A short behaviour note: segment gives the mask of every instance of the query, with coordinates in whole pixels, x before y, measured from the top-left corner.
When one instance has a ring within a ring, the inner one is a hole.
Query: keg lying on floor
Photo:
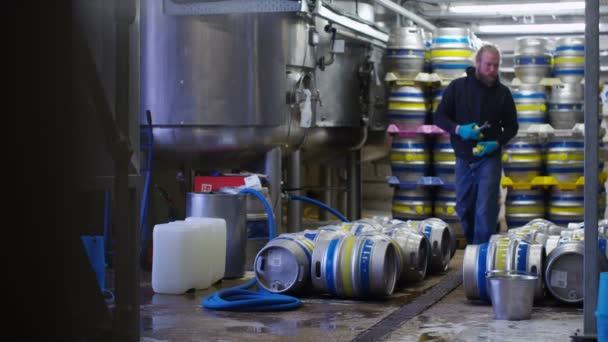
[[[401,275],[397,283],[400,286],[421,281],[426,277],[428,262],[429,264],[431,246],[427,238],[416,230],[404,223],[399,223],[386,227],[382,232],[392,238],[397,244],[401,251],[403,267]]]
[[[418,231],[426,236],[430,243],[431,247],[431,254],[429,266],[429,271],[434,272],[442,272],[447,271],[450,261],[456,246],[455,238],[448,224],[442,220],[437,218],[431,218],[421,221],[418,227]]]
[[[344,298],[363,298],[388,296],[393,293],[398,275],[399,260],[395,245],[389,237],[378,236],[341,237],[326,241],[319,241],[312,254],[312,261],[311,276],[314,289]]]

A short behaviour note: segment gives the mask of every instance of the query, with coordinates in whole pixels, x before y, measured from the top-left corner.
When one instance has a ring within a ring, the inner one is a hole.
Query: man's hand
[[[498,143],[495,141],[482,141],[484,142],[479,142],[473,150],[473,154],[476,156],[483,156],[488,155],[492,153],[498,149]]]
[[[459,125],[456,132],[462,139],[467,140],[477,140],[481,139],[481,132],[477,124],[475,123],[468,123],[470,124],[463,125]]]

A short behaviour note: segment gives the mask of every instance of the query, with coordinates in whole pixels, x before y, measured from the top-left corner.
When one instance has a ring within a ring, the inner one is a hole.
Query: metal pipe
[[[281,184],[282,176],[281,172],[282,168],[281,163],[281,152],[280,147],[275,147],[266,153],[265,158],[265,173],[269,182],[269,186],[271,201],[271,207],[275,217],[275,232],[277,236],[285,231],[282,225],[282,213],[281,190]]]
[[[347,159],[348,167],[348,176],[347,174],[348,187],[347,194],[348,194],[347,217],[350,221],[356,220],[361,218],[361,171],[360,166],[361,154],[360,150],[350,152]]]
[[[302,163],[301,156],[301,150],[298,149],[290,154],[287,177],[287,188],[292,189],[289,194],[299,196],[303,195],[301,190],[302,184],[302,178],[301,173],[302,169],[301,164]],[[287,221],[288,219],[286,230],[288,232],[296,232],[301,231],[302,221],[302,202],[293,200],[288,202]]]
[[[324,165],[320,165],[319,170],[319,175],[322,191],[321,198],[321,202],[331,207],[332,205],[332,195],[331,191],[332,183],[332,176],[331,167]],[[324,210],[319,210],[319,221],[327,221],[330,217],[330,213]]]
[[[436,31],[437,27],[428,21],[413,13],[407,10],[401,6],[389,0],[375,0],[375,3],[395,12],[412,20],[416,23],[432,31]]]
[[[584,159],[584,225],[585,234],[584,275],[584,334],[588,336],[596,334],[597,328],[595,313],[597,302],[597,285],[599,280],[598,259],[598,230],[597,226],[598,220],[598,169],[599,165],[598,156],[598,139],[599,135],[598,112],[598,102],[597,98],[599,77],[599,0],[585,0],[585,63],[584,67],[585,73],[584,102],[584,124],[585,128],[584,141],[585,150]]]

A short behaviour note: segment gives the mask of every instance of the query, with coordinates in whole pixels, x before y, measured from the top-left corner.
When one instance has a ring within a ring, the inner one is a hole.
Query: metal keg
[[[341,297],[348,298],[361,298],[389,296],[393,293],[397,278],[399,264],[397,251],[394,242],[389,237],[375,236],[361,236],[357,237],[344,237],[318,242],[312,254],[311,276],[313,287],[317,290]]]
[[[535,177],[540,176],[543,170],[543,163],[542,146],[537,136],[522,134],[516,136],[505,145],[502,159],[505,176],[509,177],[514,183],[530,183]]]
[[[374,220],[370,219],[362,219],[354,221],[341,223],[343,229],[350,232],[352,235],[356,236],[360,235],[364,233],[373,232],[381,232],[383,228],[382,224]]]
[[[517,112],[517,119],[520,131],[526,130],[531,124],[544,124],[547,120],[547,96],[545,86],[538,84],[529,84],[525,83],[513,88],[513,97]]]
[[[489,242],[476,245],[467,245],[465,248],[463,260],[463,286],[466,298],[470,300],[482,299],[483,300],[489,300],[488,289],[486,279],[486,272],[488,269],[488,256]]]
[[[245,273],[247,235],[246,226],[246,196],[241,194],[237,195],[221,193],[188,193],[186,199],[186,217],[206,217],[221,218],[225,220],[227,233],[226,238],[226,261],[224,278],[235,278],[242,277]]]
[[[389,122],[397,125],[402,129],[414,129],[424,124],[427,113],[427,105],[424,90],[419,86],[395,86],[391,88],[389,95],[388,114]]]
[[[443,94],[445,90],[447,87],[447,85],[442,85],[438,88],[433,90],[431,94],[432,94],[432,103],[431,110],[433,114],[437,109],[442,99]]]
[[[444,221],[450,226],[455,239],[464,238],[464,232],[456,211],[455,209],[456,203],[456,194],[454,190],[446,187],[439,191],[435,197],[434,206],[434,215]]]
[[[396,74],[399,79],[414,79],[418,73],[422,72],[425,64],[425,51],[426,49],[422,29],[417,27],[394,27],[391,31],[384,61],[385,71]]]
[[[440,178],[446,185],[454,184],[455,180],[455,173],[456,159],[453,147],[451,143],[449,134],[440,134],[433,147],[433,163],[436,176]]]
[[[559,225],[566,225],[569,223],[582,221],[584,217],[584,193],[582,188],[580,187],[575,190],[561,190],[556,187],[552,187],[549,203],[549,210],[548,215],[549,219]]]
[[[584,144],[583,137],[577,136],[552,136],[549,140],[546,146],[547,153],[546,158],[547,174],[554,177],[560,182],[571,183],[575,182],[584,175]]]
[[[399,286],[421,281],[426,277],[428,262],[429,262],[431,246],[427,238],[416,230],[403,223],[390,226],[382,231],[395,241],[401,250],[403,268],[401,275],[397,283]]]
[[[270,241],[256,256],[254,267],[254,273],[259,285],[270,292],[277,293],[289,293],[296,294],[301,292],[306,289],[309,282],[309,278],[311,261],[311,257],[314,247],[313,243],[309,240],[301,236],[294,234],[282,234]]]
[[[392,174],[398,178],[400,182],[407,182],[416,183],[422,177],[426,175],[430,163],[429,148],[423,135],[413,134],[408,137],[395,136],[391,145],[390,156]]]
[[[492,269],[497,270],[507,270],[524,272],[538,276],[538,280],[535,286],[535,292],[534,296],[537,300],[543,298],[545,293],[543,278],[543,267],[546,256],[545,247],[541,244],[531,242],[516,235],[511,235],[507,238],[501,238],[489,244],[495,243],[496,245],[494,256],[494,260]]]
[[[563,37],[556,40],[556,48],[554,58],[554,75],[560,78],[563,83],[579,83],[584,77],[584,47],[585,39],[583,35],[578,37]]]
[[[453,79],[462,76],[465,72],[467,67],[473,65],[473,50],[471,46],[470,35],[469,29],[465,28],[438,28],[434,36],[431,47],[431,64],[432,72],[445,79]]]
[[[523,83],[538,83],[544,78],[549,76],[551,68],[551,53],[549,52],[548,39],[540,37],[519,37],[516,41],[514,66],[515,76]]]
[[[557,247],[550,253],[547,262],[545,273],[545,282],[550,293],[557,299],[566,303],[581,303],[584,298],[584,266],[584,245],[581,243],[568,243]]]
[[[556,129],[572,129],[576,123],[584,123],[584,113],[583,109],[584,101],[584,94],[583,85],[579,83],[567,83],[565,84],[556,84],[551,87],[551,93],[548,106],[548,120],[552,127]]]
[[[416,188],[412,189],[396,189],[394,193],[392,209],[392,215],[396,218],[405,220],[412,219],[419,220],[431,216],[432,212],[432,201],[425,189],[421,188]]]
[[[429,240],[431,247],[431,254],[429,264],[429,271],[434,272],[442,272],[447,271],[452,254],[455,249],[455,238],[454,238],[450,228],[444,221],[436,218],[432,218],[421,221],[418,230],[422,234]]]
[[[346,236],[353,236],[349,231],[344,229],[340,223],[336,225],[332,225],[324,226],[320,227],[315,230],[308,229],[301,232],[295,233],[295,234],[303,237],[313,242],[313,246],[318,241],[326,240],[330,240],[337,237]]]
[[[542,189],[518,190],[509,188],[508,191],[505,204],[505,213],[507,225],[509,228],[523,226],[532,219],[545,216],[545,197],[544,190]]]
[[[433,33],[430,31],[424,31],[423,29],[423,34],[425,46],[424,61],[424,72],[429,73],[433,72],[432,71],[431,64],[431,58],[430,51],[432,44],[433,37]]]

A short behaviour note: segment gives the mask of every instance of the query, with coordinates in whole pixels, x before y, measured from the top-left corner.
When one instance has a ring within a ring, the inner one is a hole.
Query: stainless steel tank
[[[554,58],[554,72],[555,76],[559,77],[562,82],[567,83],[579,83],[584,77],[584,47],[585,39],[583,35],[579,37],[563,37],[556,40],[556,48]]]
[[[549,50],[549,42],[547,38],[539,37],[521,37],[517,39],[515,50],[515,59],[514,68],[516,77],[523,83],[538,83],[544,78],[549,76],[551,69],[551,54]]]

